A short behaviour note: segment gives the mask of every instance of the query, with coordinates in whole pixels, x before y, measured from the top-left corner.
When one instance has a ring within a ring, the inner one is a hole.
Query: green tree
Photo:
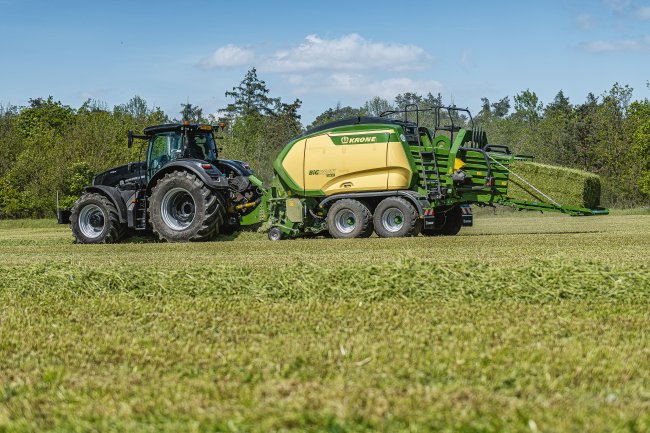
[[[412,92],[406,92],[402,94],[398,94],[395,98],[395,104],[398,109],[404,109],[407,105],[418,104],[422,104],[423,100],[422,96]]]
[[[626,127],[629,132],[631,143],[631,154],[635,155],[635,164],[638,168],[637,184],[640,192],[645,195],[646,201],[650,196],[650,100],[646,99],[642,101],[636,101],[631,104],[629,108],[629,113]]]
[[[509,97],[506,96],[495,103],[491,104],[492,113],[495,117],[499,118],[503,118],[508,115],[511,106]]]
[[[239,85],[226,92],[224,96],[235,99],[223,110],[232,117],[241,116],[245,116],[253,114],[268,115],[275,114],[275,109],[280,102],[278,98],[273,98],[269,97],[269,90],[264,81],[258,78],[256,68],[252,68],[246,74],[244,78]]]
[[[187,121],[191,123],[204,123],[206,122],[203,116],[203,109],[188,102],[181,105],[182,109],[180,113],[182,121]]]
[[[308,129],[327,123],[338,120],[350,117],[361,116],[368,115],[364,108],[354,108],[350,106],[342,106],[339,101],[336,106],[336,107],[327,109],[327,110],[317,116],[314,120],[307,128]]]
[[[531,123],[536,122],[540,117],[543,106],[535,92],[533,92],[528,89],[514,96],[514,107],[515,111],[512,115],[519,120]]]
[[[390,104],[389,101],[380,97],[376,96],[370,100],[365,103],[363,109],[367,115],[372,116],[380,116],[384,112],[396,109]]]

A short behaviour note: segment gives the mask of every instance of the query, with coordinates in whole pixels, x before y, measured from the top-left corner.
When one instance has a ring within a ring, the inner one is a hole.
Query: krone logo
[[[362,137],[356,137],[342,136],[341,139],[341,144],[355,144],[370,143],[374,143],[377,141],[377,137],[370,136]]]

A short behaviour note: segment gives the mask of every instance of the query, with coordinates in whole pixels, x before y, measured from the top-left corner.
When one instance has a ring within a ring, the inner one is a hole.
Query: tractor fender
[[[415,191],[405,190],[396,190],[394,191],[366,192],[336,194],[326,198],[319,203],[319,207],[325,207],[331,204],[336,200],[350,198],[348,199],[382,198],[393,196],[403,197],[410,201],[415,207],[419,216],[423,216],[423,208],[429,203],[426,200],[423,207],[422,196]]]
[[[146,190],[147,195],[151,194],[151,190],[159,180],[167,174],[176,171],[186,171],[194,174],[211,189],[228,189],[228,179],[223,175],[219,169],[213,166],[207,170],[201,166],[209,163],[199,160],[178,160],[167,164],[157,172],[149,181]]]
[[[232,171],[239,175],[247,177],[254,174],[251,168],[247,164],[242,161],[236,160],[223,160],[219,159],[215,164],[221,171]]]
[[[97,193],[102,195],[108,198],[115,205],[118,210],[119,214],[119,219],[120,223],[125,223],[127,220],[127,209],[126,204],[122,195],[118,189],[114,187],[103,185],[94,185],[92,186],[88,186],[84,188],[84,191],[91,193]]]

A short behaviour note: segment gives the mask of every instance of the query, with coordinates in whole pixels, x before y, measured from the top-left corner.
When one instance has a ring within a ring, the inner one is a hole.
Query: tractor
[[[97,175],[71,209],[58,209],[59,223],[69,223],[77,243],[116,243],[129,232],[151,230],[161,240],[176,242],[209,240],[220,233],[227,233],[237,229],[241,219],[250,214],[257,214],[251,203],[258,203],[263,193],[261,182],[245,161],[219,159],[214,133],[224,129],[224,125],[184,124],[164,124],[145,128],[143,135],[128,134],[128,146],[132,147],[134,140],[145,140],[147,144],[145,161],[134,162],[111,169]]]

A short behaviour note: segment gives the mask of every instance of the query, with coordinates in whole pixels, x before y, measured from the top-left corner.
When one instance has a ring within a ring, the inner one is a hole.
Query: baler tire
[[[440,227],[431,229],[425,229],[421,231],[424,236],[453,236],[458,234],[462,227],[462,213],[460,206],[456,206],[446,211],[445,216],[445,220],[444,224]]]
[[[327,222],[329,234],[334,238],[341,239],[369,237],[373,231],[372,215],[367,206],[358,200],[350,199],[342,199],[335,202],[329,209],[327,215]],[[343,221],[347,215],[348,221]],[[350,228],[346,224],[351,224]],[[351,219],[352,223],[348,222]]]
[[[211,240],[218,234],[221,226],[224,222],[226,209],[224,200],[220,192],[209,189],[195,174],[185,171],[173,171],[165,175],[152,189],[149,204],[149,219],[154,233],[161,240],[169,242],[195,242]],[[178,198],[174,195],[179,195],[183,200],[180,207],[175,204]],[[191,202],[187,198],[191,198]]]
[[[268,232],[268,239],[272,241],[278,241],[283,239],[284,235],[282,231],[279,227],[272,227]]]
[[[124,224],[120,223],[118,210],[111,200],[105,196],[97,193],[84,193],[76,202],[71,211],[70,220],[70,226],[76,243],[81,244],[102,244],[117,243],[124,235],[126,230]],[[100,217],[103,225],[101,230],[95,232],[95,226],[89,221],[94,215],[88,215],[89,211],[94,211],[95,218]]]
[[[379,237],[388,238],[417,236],[420,227],[418,211],[409,200],[399,197],[387,197],[378,204],[374,213],[374,227],[375,231]],[[399,222],[395,221],[399,218]]]

